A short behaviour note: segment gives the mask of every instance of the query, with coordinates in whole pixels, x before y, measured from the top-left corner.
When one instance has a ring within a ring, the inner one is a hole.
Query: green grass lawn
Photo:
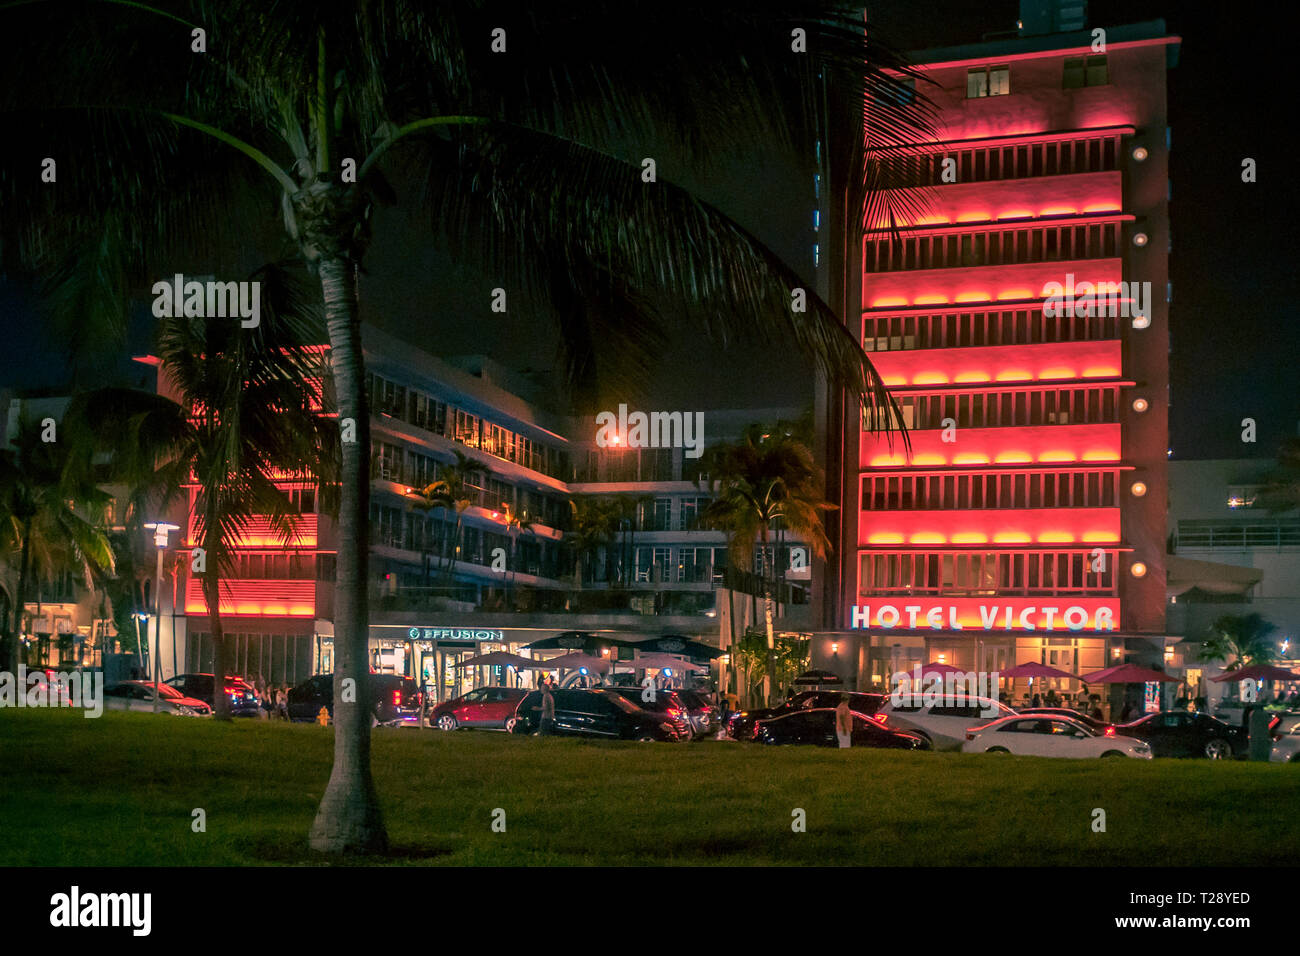
[[[1162,760],[1069,761],[1002,756],[764,747],[707,741],[683,746],[514,737],[497,733],[379,729],[374,737],[374,770],[394,851],[383,862],[437,865],[657,864],[894,865],[1255,865],[1295,863],[1300,821],[1293,812],[1300,794],[1300,767],[1285,765]],[[119,712],[91,720],[69,711],[0,710],[0,865],[228,865],[313,863],[305,839],[330,769],[333,729],[242,720],[230,724]],[[193,809],[206,810],[207,833],[191,832]],[[791,832],[793,809],[806,810],[807,832]],[[1093,808],[1106,812],[1106,833],[1092,832]],[[505,809],[506,833],[490,828],[495,808]]]

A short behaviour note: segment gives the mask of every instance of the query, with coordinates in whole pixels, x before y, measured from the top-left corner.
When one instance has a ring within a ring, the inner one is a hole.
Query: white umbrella
[[[698,672],[709,671],[708,667],[690,662],[664,653],[652,653],[642,655],[631,660],[621,660],[615,663],[622,666],[630,666],[636,669],[659,669],[670,668],[684,672],[689,671]]]

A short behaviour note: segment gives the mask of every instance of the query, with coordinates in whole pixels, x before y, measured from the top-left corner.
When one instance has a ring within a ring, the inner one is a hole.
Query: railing
[[[1269,548],[1300,547],[1300,518],[1285,519],[1258,519],[1227,522],[1199,519],[1185,519],[1179,520],[1173,548]]]
[[[629,615],[709,616],[716,606],[713,591],[672,591],[608,589],[576,591],[532,588],[514,588],[508,598],[502,591],[474,601],[465,601],[460,589],[432,586],[428,587],[370,588],[370,603],[372,611],[387,612],[452,610],[461,613],[510,614]]]

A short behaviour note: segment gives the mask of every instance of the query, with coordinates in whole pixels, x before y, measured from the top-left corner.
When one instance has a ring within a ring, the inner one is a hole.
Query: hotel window
[[[981,68],[968,71],[967,86],[967,98],[980,98],[989,96],[1004,95],[1010,92],[1009,87],[1009,67],[1001,67]]]
[[[1106,551],[1106,572],[1092,572],[1091,549],[1065,552],[957,552],[935,553],[913,552],[873,552],[860,555],[860,596],[893,595],[906,596],[924,594],[954,596],[1030,595],[1115,594],[1116,551]]]
[[[1096,55],[1083,57],[1067,57],[1065,60],[1063,78],[1063,88],[1070,89],[1108,85],[1108,61],[1106,55]]]

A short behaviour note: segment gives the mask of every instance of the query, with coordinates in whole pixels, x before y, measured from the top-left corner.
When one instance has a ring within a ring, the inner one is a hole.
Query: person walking
[[[851,748],[852,716],[850,708],[850,696],[842,693],[839,703],[835,709],[835,730],[839,748]]]
[[[539,734],[545,736],[554,735],[555,709],[555,700],[549,683],[543,683],[541,691],[542,695]]]

